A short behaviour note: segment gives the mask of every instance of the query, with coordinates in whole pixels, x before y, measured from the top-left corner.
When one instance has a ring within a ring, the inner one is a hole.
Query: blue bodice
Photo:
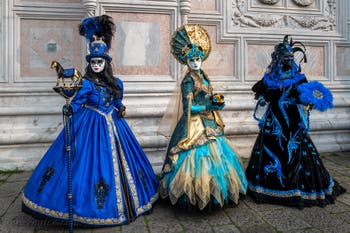
[[[88,80],[84,79],[82,83],[82,88],[77,94],[74,98],[72,102],[73,109],[76,110],[85,105],[95,108],[102,112],[107,113],[111,111],[114,107],[119,110],[122,105],[123,91],[123,85],[122,81],[118,78],[116,78],[119,87],[121,91],[121,93],[118,98],[117,98],[112,95],[107,91],[107,87],[99,85]]]

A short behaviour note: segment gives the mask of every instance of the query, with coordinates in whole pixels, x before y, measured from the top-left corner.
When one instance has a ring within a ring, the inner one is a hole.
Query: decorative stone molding
[[[310,5],[314,3],[314,0],[293,0],[293,2],[300,6],[305,7]]]
[[[279,2],[281,0],[259,0],[260,2],[265,4],[272,5],[273,5]],[[301,1],[303,0],[298,0]]]
[[[81,0],[81,2],[84,6],[86,10],[88,18],[89,17],[95,16],[95,12],[97,4],[97,0]]]
[[[190,13],[191,9],[191,0],[182,0],[180,1],[180,5],[181,21],[182,25],[187,23],[188,19],[188,14]]]
[[[336,0],[328,0],[322,15],[312,16],[309,15],[305,16],[299,16],[295,13],[295,9],[288,15],[284,13],[268,14],[261,14],[254,12],[250,12],[246,9],[247,1],[245,0],[232,0],[232,15],[233,27],[244,27],[267,28],[265,29],[278,27],[279,28],[289,28],[305,30],[318,31],[334,31],[335,29],[336,20],[335,16],[336,10]],[[293,0],[301,9],[312,4],[314,0]],[[258,0],[261,2],[272,5],[275,0]],[[288,7],[286,10],[288,11]]]
[[[325,31],[334,31],[335,29],[336,23],[336,19],[335,15],[336,11],[336,0],[327,0],[327,5],[325,8],[325,15],[321,17],[309,16],[298,17],[296,16],[289,16],[290,19],[294,20],[297,24],[303,28],[310,29],[314,31],[320,30]]]
[[[232,3],[233,10],[233,14],[232,18],[234,26],[245,27],[254,27],[258,28],[263,27],[271,27],[283,18],[283,16],[259,15],[261,16],[255,15],[247,14],[245,8],[245,0],[234,0]]]

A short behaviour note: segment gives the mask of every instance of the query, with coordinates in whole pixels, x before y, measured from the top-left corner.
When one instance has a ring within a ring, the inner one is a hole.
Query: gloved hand
[[[206,110],[209,111],[214,111],[221,110],[225,107],[225,103],[221,105],[214,105],[210,104],[206,105]]]
[[[310,103],[306,105],[306,109],[307,111],[311,111],[313,108],[313,104]]]
[[[123,104],[118,110],[119,111],[118,114],[118,118],[121,118],[125,116],[126,112],[126,108]]]

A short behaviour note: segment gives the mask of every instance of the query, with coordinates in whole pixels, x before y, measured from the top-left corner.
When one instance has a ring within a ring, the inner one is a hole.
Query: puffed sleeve
[[[188,113],[188,109],[192,103],[194,86],[194,82],[191,76],[190,75],[186,75],[181,84],[182,101],[183,107],[183,111],[184,115],[187,115]]]
[[[120,93],[117,99],[114,104],[114,106],[118,109],[120,109],[123,105],[122,101],[123,97],[123,83],[120,79],[116,77],[116,78],[118,85],[119,89],[120,87]]]
[[[78,92],[73,99],[71,103],[74,112],[75,112],[80,109],[83,104],[86,103],[88,97],[92,89],[91,82],[85,79],[83,79],[82,83],[82,87]]]
[[[255,92],[255,99],[259,99],[260,96],[264,96],[266,92],[267,87],[266,86],[262,78],[260,81],[256,82],[252,88],[252,91]]]

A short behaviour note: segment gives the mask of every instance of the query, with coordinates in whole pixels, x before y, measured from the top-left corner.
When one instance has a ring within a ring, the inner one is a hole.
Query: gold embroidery
[[[160,194],[162,198],[168,197],[174,205],[184,193],[188,198],[191,204],[194,205],[198,204],[198,208],[202,209],[207,205],[210,200],[210,196],[213,196],[222,207],[225,204],[224,195],[215,178],[208,173],[209,164],[214,164],[215,167],[224,166],[221,156],[216,144],[212,142],[208,144],[211,155],[203,156],[200,161],[195,161],[196,147],[191,152],[191,154],[186,157],[171,182],[168,185],[165,177],[160,182]],[[246,193],[245,189],[239,176],[231,165],[230,164],[228,170],[224,175],[225,182],[227,187],[228,194],[228,198],[232,200],[236,203],[238,203],[239,193]],[[201,166],[202,172],[200,176],[194,176],[195,172],[194,170],[196,166]]]
[[[205,55],[205,56],[203,59],[203,61],[208,57],[211,50],[211,42],[208,34],[204,28],[199,25],[195,25],[186,24],[184,27],[189,38],[191,42],[191,44],[196,44],[196,45],[201,47]]]

